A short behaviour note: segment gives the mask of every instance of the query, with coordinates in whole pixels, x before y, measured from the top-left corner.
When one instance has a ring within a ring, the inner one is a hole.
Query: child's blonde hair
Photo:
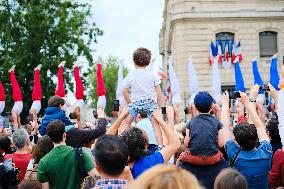
[[[130,189],[184,189],[202,189],[198,181],[194,175],[187,171],[174,165],[156,165],[156,166],[143,173],[143,174],[139,176],[137,180],[130,184]]]

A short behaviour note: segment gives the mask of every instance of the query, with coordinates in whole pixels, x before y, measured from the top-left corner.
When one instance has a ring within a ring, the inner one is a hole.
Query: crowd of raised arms
[[[172,96],[172,106],[162,107],[161,79],[155,72],[148,67],[151,61],[151,52],[145,48],[137,48],[133,54],[133,61],[135,68],[120,83],[121,91],[120,106],[115,102],[117,113],[113,122],[110,122],[104,111],[107,102],[101,64],[97,63],[98,96],[97,109],[94,122],[88,122],[81,120],[84,115],[84,89],[80,76],[78,62],[73,65],[76,88],[75,96],[77,100],[70,114],[65,113],[66,106],[63,74],[65,61],[61,62],[58,67],[58,81],[55,95],[48,100],[48,107],[44,107],[44,116],[38,116],[41,106],[42,95],[41,91],[40,76],[41,64],[34,69],[34,83],[32,95],[33,102],[29,111],[28,125],[21,125],[20,115],[23,109],[22,94],[14,72],[14,66],[9,70],[13,93],[14,105],[8,120],[9,127],[5,126],[5,118],[0,116],[0,189],[92,189],[122,189],[126,188],[135,189],[277,189],[284,188],[284,152],[282,148],[284,141],[284,67],[274,66],[278,56],[273,56],[272,60],[274,68],[280,67],[278,82],[265,85],[257,81],[260,77],[258,71],[258,78],[247,94],[237,80],[236,90],[232,93],[226,92],[218,94],[204,91],[195,91],[191,93],[188,105],[184,110],[188,121],[181,120],[179,115],[180,105],[180,94],[173,92]],[[0,81],[0,114],[5,110],[5,91]],[[243,79],[236,73],[240,71],[239,62],[239,56],[234,59],[236,80]],[[217,56],[212,69],[218,69]],[[189,76],[193,82],[196,77],[192,71]],[[178,88],[175,83],[171,82],[172,91]],[[193,69],[191,60],[189,62],[189,70]],[[265,94],[270,99],[268,103],[264,99]],[[172,64],[168,74],[172,77]]]

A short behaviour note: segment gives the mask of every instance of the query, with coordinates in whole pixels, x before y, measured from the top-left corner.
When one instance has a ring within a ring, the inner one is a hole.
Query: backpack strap
[[[77,164],[80,172],[84,177],[88,176],[88,175],[84,167],[85,162],[84,157],[83,151],[82,148],[74,148],[75,152],[75,159],[77,160]]]
[[[232,161],[230,161],[230,166],[233,168],[238,156],[239,156],[239,154],[241,150],[241,147],[235,155]]]

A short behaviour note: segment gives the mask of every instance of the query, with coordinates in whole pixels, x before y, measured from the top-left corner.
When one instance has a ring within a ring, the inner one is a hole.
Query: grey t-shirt
[[[187,128],[190,132],[189,149],[192,155],[199,156],[210,156],[218,153],[218,132],[222,127],[222,123],[217,119],[213,116],[208,114],[202,114],[195,117],[187,124]]]

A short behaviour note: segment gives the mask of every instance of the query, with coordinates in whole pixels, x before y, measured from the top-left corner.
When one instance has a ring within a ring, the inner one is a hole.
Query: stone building
[[[246,87],[249,88],[253,83],[253,77],[252,73],[251,62],[254,57],[258,57],[259,68],[263,78],[267,84],[269,80],[269,73],[270,59],[273,54],[279,52],[279,62],[282,62],[282,57],[284,53],[284,0],[165,0],[165,6],[163,14],[163,25],[160,34],[160,53],[163,57],[163,65],[166,66],[169,55],[173,56],[174,68],[180,82],[182,95],[185,100],[190,95],[188,91],[187,59],[191,56],[196,70],[200,88],[202,90],[211,90],[211,68],[208,63],[209,47],[211,41],[215,42],[219,39],[224,43],[225,38],[232,40],[236,43],[241,40],[243,59],[241,66]],[[235,83],[234,78],[234,68],[225,68],[220,65],[222,88],[234,88]]]

